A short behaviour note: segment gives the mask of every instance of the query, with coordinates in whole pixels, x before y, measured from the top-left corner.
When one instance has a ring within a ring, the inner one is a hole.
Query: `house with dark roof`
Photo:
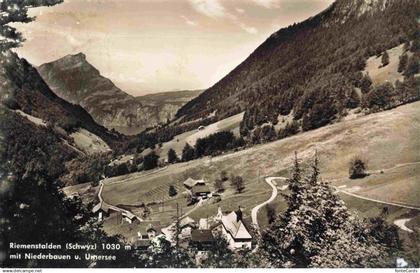
[[[229,248],[234,249],[245,247],[250,249],[252,246],[252,237],[242,218],[242,211],[240,208],[236,211],[233,211],[226,215],[221,215],[222,234],[224,235],[229,244]]]
[[[193,198],[197,199],[199,198],[203,199],[207,198],[210,193],[211,192],[209,187],[206,185],[195,185],[191,190],[191,191]]]

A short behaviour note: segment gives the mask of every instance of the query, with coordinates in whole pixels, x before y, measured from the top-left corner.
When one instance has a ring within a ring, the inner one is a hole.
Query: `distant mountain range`
[[[301,124],[304,130],[310,130],[327,124],[345,115],[347,110],[361,106],[365,100],[374,97],[373,90],[374,86],[365,79],[363,71],[370,56],[382,56],[386,50],[406,43],[408,49],[411,41],[412,63],[418,66],[419,52],[418,17],[420,13],[420,0],[338,0],[323,12],[300,23],[289,26],[274,33],[243,62],[216,84],[185,105],[177,112],[176,117],[184,122],[195,121],[203,122],[207,119],[220,120],[238,113],[245,111],[244,119],[241,125],[241,134],[246,135],[257,126],[269,123],[276,124],[282,116],[290,116]],[[369,86],[362,87],[367,81]],[[361,87],[364,92],[360,92]]]
[[[122,133],[132,135],[140,132],[145,129],[167,121],[171,119],[180,107],[193,98],[199,95],[200,91],[179,91],[162,93],[136,97],[130,95],[124,92],[114,85],[112,81],[102,76],[98,70],[86,60],[86,56],[82,53],[72,55],[68,55],[55,61],[44,64],[37,68],[40,74],[55,94],[69,102],[81,106],[89,112],[96,122],[110,129],[114,129]]]

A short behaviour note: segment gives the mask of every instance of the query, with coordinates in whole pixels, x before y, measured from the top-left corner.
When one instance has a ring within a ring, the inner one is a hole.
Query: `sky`
[[[16,25],[27,40],[22,47],[17,50],[18,54],[37,66],[57,59],[69,54],[84,53],[88,61],[100,71],[102,75],[110,79],[120,88],[130,94],[135,95],[166,91],[201,89],[210,87],[221,79],[239,64],[273,33],[281,28],[315,15],[329,6],[334,0],[64,0],[64,3],[55,6],[32,9],[29,13],[37,17],[33,23]]]

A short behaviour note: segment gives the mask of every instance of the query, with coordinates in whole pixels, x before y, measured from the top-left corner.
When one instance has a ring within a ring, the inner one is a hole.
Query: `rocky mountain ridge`
[[[178,109],[180,107],[199,93],[194,91],[180,92],[175,92],[169,96],[173,99],[165,99],[160,96],[150,96],[134,97],[124,92],[120,89],[110,80],[102,76],[98,70],[88,62],[86,55],[82,53],[72,55],[68,55],[55,61],[38,66],[38,71],[56,95],[68,101],[81,106],[89,112],[96,122],[110,129],[114,129],[122,133],[130,135],[137,134],[145,129],[167,121],[172,118]],[[153,100],[153,98],[158,98],[158,100]]]

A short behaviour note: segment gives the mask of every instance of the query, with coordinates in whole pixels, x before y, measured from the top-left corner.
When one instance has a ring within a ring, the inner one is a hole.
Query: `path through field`
[[[269,199],[253,208],[251,212],[251,216],[253,224],[257,229],[258,230],[259,230],[258,219],[258,211],[263,207],[271,202],[276,198],[278,194],[278,190],[276,185],[273,182],[273,180],[279,179],[284,180],[288,179],[284,177],[268,177],[266,178],[265,179],[266,183],[270,185],[272,188],[273,189],[271,197]],[[283,190],[287,188],[288,187],[284,188],[284,187],[280,190]]]
[[[383,204],[388,205],[404,208],[409,209],[420,211],[420,207],[416,207],[411,205],[398,203],[390,202],[383,201],[371,198],[366,197],[353,193],[343,190],[339,187],[335,187],[336,191],[353,197],[365,200]]]
[[[399,219],[394,221],[394,224],[400,228],[401,229],[410,233],[411,233],[414,231],[412,230],[405,225],[405,224],[411,220],[413,219],[411,218],[405,218],[403,219]]]

